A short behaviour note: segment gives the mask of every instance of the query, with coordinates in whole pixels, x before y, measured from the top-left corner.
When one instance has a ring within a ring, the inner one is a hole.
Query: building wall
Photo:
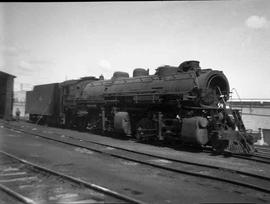
[[[270,102],[268,101],[243,101],[245,102],[240,101],[236,102],[235,101],[230,105],[234,108],[240,109],[242,113],[242,119],[246,128],[246,129],[251,130],[256,133],[256,132],[260,133],[263,138],[259,141],[258,145],[259,144],[263,143],[263,145],[270,145]]]
[[[12,117],[13,100],[13,96],[14,80],[15,76],[8,74],[4,72],[0,71],[0,117],[5,118],[3,119],[10,120]]]
[[[6,77],[0,77],[0,118],[3,118],[5,114],[6,96],[6,84],[7,82]]]
[[[14,94],[14,102],[25,102],[26,100],[26,91],[25,90],[21,90],[19,91],[15,91]]]
[[[13,101],[13,95],[14,81],[13,77],[8,77],[7,80],[7,84],[6,97],[6,101],[5,112],[4,119],[9,120],[12,118]]]
[[[270,129],[270,108],[261,107],[252,107],[248,108],[242,108],[242,118],[247,129],[258,130],[259,128],[266,129]]]
[[[266,101],[233,101],[235,102],[230,102],[231,107],[234,108],[241,110],[242,114],[242,118],[245,125],[247,129],[250,129],[256,131],[260,128],[265,129],[270,129],[270,102]]]

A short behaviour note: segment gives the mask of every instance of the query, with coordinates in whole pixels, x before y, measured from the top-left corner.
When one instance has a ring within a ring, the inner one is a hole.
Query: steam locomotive
[[[248,135],[238,110],[231,109],[227,104],[230,93],[229,83],[222,71],[207,69],[201,69],[199,61],[185,61],[177,67],[166,65],[157,68],[155,74],[149,76],[149,70],[138,68],[133,71],[133,77],[129,77],[129,73],[121,72],[115,72],[110,80],[104,80],[104,78],[86,77],[76,80],[71,80],[58,83],[35,86],[33,90],[26,93],[26,110],[31,121],[39,123],[45,123],[72,128],[98,130],[105,132],[113,132],[125,135],[127,137],[134,137],[138,140],[167,140],[202,146],[211,146],[215,151],[247,154],[251,154],[254,150],[254,138]]]

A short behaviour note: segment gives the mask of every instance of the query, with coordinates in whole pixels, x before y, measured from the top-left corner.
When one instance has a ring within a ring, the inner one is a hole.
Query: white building
[[[20,84],[20,89],[22,89],[18,91],[14,91],[13,102],[13,108],[12,115],[15,116],[16,116],[16,110],[19,109],[20,111],[20,116],[24,118],[25,116],[25,112],[26,96],[26,90],[23,90],[23,84]]]

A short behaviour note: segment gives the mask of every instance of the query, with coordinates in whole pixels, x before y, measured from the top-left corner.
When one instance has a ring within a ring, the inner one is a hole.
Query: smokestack
[[[23,88],[23,83],[21,83],[20,85],[20,89],[22,92]]]

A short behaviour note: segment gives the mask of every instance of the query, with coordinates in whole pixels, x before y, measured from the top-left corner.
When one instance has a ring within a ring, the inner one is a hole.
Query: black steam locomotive
[[[133,71],[133,77],[129,77],[128,73],[122,72],[115,72],[110,80],[105,80],[101,75],[100,79],[93,77],[85,77],[78,80],[71,80],[60,83],[34,86],[33,91],[27,92],[26,103],[26,112],[30,115],[30,120],[39,123],[46,123],[71,128],[99,130],[103,132],[115,132],[123,134],[128,137],[134,137],[138,140],[162,140],[179,141],[190,144],[204,146],[212,146],[215,151],[250,154],[254,151],[253,145],[254,139],[247,134],[239,112],[228,107],[226,102],[229,98],[230,90],[228,81],[223,72],[210,69],[201,69],[198,61],[186,61],[175,67],[166,65],[157,68],[155,75],[149,75],[149,70],[138,68]]]

